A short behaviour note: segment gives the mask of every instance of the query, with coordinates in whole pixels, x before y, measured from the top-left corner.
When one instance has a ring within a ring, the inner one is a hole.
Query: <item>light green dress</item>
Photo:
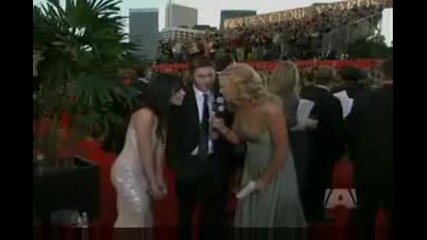
[[[289,150],[289,154],[286,159],[283,167],[277,177],[265,191],[257,191],[244,198],[239,201],[235,218],[235,226],[239,228],[276,228],[299,229],[307,227],[299,194],[297,179],[292,153]],[[243,171],[242,188],[247,185],[250,181],[259,179],[264,173],[273,160],[275,149],[271,134],[267,131],[256,139],[247,139],[247,150],[244,169]]]

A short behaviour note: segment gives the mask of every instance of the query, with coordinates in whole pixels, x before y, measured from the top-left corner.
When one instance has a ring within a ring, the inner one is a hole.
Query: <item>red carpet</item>
[[[95,224],[95,228],[91,233],[92,239],[109,240],[112,236],[113,226],[116,216],[116,195],[110,180],[110,170],[115,158],[114,154],[107,153],[100,148],[100,144],[92,140],[86,140],[79,144],[77,153],[82,156],[87,158],[98,164],[101,169],[101,215],[99,220]],[[178,216],[177,198],[175,192],[175,174],[170,170],[165,168],[165,175],[168,186],[168,195],[164,200],[154,203],[155,213],[156,234],[156,239],[176,239]],[[346,225],[350,219],[351,211],[343,208],[337,208],[329,211],[330,215],[337,221],[333,224],[312,226],[309,231],[309,239],[317,239],[321,235],[321,239],[336,240],[347,240],[347,230]],[[342,161],[336,166],[333,177],[333,187],[338,188],[349,188],[353,187],[353,171],[351,162],[347,161]],[[387,222],[386,212],[380,211],[378,217],[377,226],[385,226]],[[379,240],[387,239],[385,231],[382,231],[385,227],[378,227],[376,239]],[[235,203],[230,197],[230,206],[235,207]]]
[[[155,225],[162,227],[172,227],[177,225],[178,221],[178,207],[177,198],[175,190],[175,177],[174,173],[170,170],[166,168],[164,175],[166,179],[168,187],[168,193],[165,199],[158,201],[154,202],[155,214]]]

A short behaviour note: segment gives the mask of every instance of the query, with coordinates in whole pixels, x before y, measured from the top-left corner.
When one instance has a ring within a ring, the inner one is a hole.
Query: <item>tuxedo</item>
[[[356,232],[358,239],[373,239],[375,232],[375,225],[376,215],[381,202],[383,202],[383,207],[387,210],[391,223],[393,218],[393,114],[393,85],[387,86],[377,90],[367,92],[356,98],[351,112],[347,119],[348,129],[349,157],[354,162],[356,189],[358,204],[355,216],[356,223],[360,228]]]
[[[353,99],[357,97],[357,96],[362,93],[366,90],[365,85],[354,82],[347,82],[342,85],[332,89],[332,93],[338,93],[336,92],[346,91],[348,96]]]
[[[219,230],[226,226],[227,216],[226,210],[228,197],[228,171],[227,167],[230,155],[232,150],[232,146],[209,126],[208,158],[203,158],[199,157],[201,135],[202,127],[202,117],[203,94],[192,85],[185,87],[185,95],[182,106],[172,106],[169,115],[169,121],[166,151],[169,164],[176,172],[177,180],[177,190],[179,210],[180,239],[191,239],[191,229],[192,219],[196,205],[200,202],[201,212],[200,220],[206,236],[210,235],[217,234]],[[210,112],[212,111],[215,99],[217,95],[214,93],[208,93],[207,99]],[[231,114],[225,112],[223,117],[226,124],[230,126],[232,122]]]
[[[324,218],[324,211],[323,202],[325,191],[330,186],[334,164],[343,156],[345,148],[345,123],[343,119],[342,107],[339,100],[333,96],[331,92],[325,86],[311,86],[303,89],[301,97],[315,102],[310,118],[319,120],[316,129],[308,131],[308,137],[307,135],[309,153],[308,159],[306,184],[304,187],[302,195],[307,219],[310,221],[315,221]]]

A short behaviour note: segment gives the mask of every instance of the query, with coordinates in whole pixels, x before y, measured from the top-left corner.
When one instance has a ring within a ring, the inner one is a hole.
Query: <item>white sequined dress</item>
[[[144,168],[139,152],[136,131],[134,127],[130,124],[127,131],[124,147],[111,169],[111,179],[117,193],[117,207],[118,217],[115,223],[114,227],[119,228],[148,228],[153,226],[153,218],[152,201],[148,193],[149,188],[148,184],[148,180],[144,173],[143,168]],[[153,153],[156,146],[159,142],[155,136],[154,131],[153,132]]]

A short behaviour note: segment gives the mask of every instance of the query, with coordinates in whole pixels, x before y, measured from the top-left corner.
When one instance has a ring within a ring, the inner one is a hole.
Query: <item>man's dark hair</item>
[[[362,79],[364,78],[364,74],[360,69],[353,67],[345,67],[339,70],[339,74],[344,81],[347,82],[357,82]]]
[[[314,80],[314,76],[315,72],[317,69],[318,68],[314,68],[310,69],[307,69],[303,71],[303,75],[305,80],[305,83],[312,84]]]
[[[384,75],[387,79],[388,80],[392,80],[393,78],[393,58],[392,58],[385,60],[383,67],[383,71]]]
[[[219,57],[215,58],[215,62],[216,70],[218,71],[222,71],[234,62],[234,60],[230,54],[224,54],[226,55],[218,56]]]
[[[215,70],[215,64],[207,57],[203,55],[199,55],[201,56],[196,56],[192,58],[189,62],[189,69],[192,75],[194,72],[197,68],[208,67],[213,67]]]
[[[322,66],[320,67],[318,67],[314,75],[314,82],[317,84],[323,85],[327,85],[330,84],[334,77],[334,69],[330,67]]]

